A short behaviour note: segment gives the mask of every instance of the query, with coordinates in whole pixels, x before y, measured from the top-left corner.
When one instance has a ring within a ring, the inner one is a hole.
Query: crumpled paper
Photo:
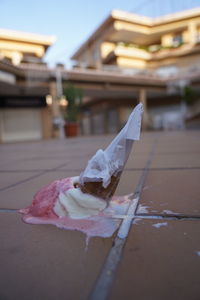
[[[111,176],[114,175],[123,170],[133,145],[133,140],[140,140],[141,124],[143,110],[143,106],[140,102],[134,109],[129,118],[126,124],[123,128],[110,144],[105,150],[99,149],[93,157],[89,160],[87,165],[84,171],[80,175],[80,184],[84,185],[84,182],[102,182],[103,187],[106,188],[109,184],[111,180]]]

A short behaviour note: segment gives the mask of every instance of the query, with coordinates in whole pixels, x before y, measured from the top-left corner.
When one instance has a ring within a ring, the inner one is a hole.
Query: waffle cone
[[[113,195],[114,194],[119,182],[120,178],[122,172],[118,172],[115,176],[111,176],[111,181],[109,185],[105,188],[101,185],[103,184],[102,181],[98,182],[86,182],[82,185],[80,187],[81,191],[84,193],[90,194],[96,197],[101,198],[108,201]]]

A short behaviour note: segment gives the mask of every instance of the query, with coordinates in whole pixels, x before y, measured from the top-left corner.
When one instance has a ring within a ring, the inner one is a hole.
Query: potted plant
[[[78,117],[80,109],[80,106],[82,102],[82,90],[78,88],[71,84],[68,84],[66,88],[64,90],[64,94],[68,102],[68,104],[66,112],[64,116],[65,121],[66,121],[64,126],[65,134],[68,137],[72,137],[77,136],[78,132]]]

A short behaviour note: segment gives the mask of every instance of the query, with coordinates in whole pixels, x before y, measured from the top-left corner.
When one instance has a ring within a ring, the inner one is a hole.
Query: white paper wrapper
[[[80,178],[80,184],[82,185],[86,182],[102,182],[103,187],[106,188],[109,184],[111,180],[111,176],[114,175],[123,170],[124,167],[130,153],[132,146],[134,140],[140,140],[141,123],[143,110],[143,106],[140,102],[135,108],[129,117],[128,121],[124,127],[105,150],[99,149],[93,157],[89,160],[85,170],[81,173]]]

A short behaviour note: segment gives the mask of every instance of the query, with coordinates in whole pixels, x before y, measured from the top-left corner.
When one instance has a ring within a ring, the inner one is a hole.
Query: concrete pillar
[[[57,97],[57,85],[55,81],[51,81],[53,82],[50,82],[50,94],[52,97],[52,115],[55,119],[55,117],[60,117],[60,112],[59,103]]]
[[[94,113],[92,109],[90,112],[90,132],[93,136],[95,130],[94,129]]]
[[[197,33],[197,27],[195,22],[191,21],[188,25],[189,41],[190,44],[194,44],[196,43]]]
[[[109,116],[108,113],[108,109],[105,109],[104,112],[104,132],[105,134],[109,133],[109,129],[108,126],[109,128],[108,120]]]
[[[166,34],[162,36],[161,39],[161,44],[163,47],[167,47],[172,45],[173,41],[173,35],[171,34]]]
[[[47,108],[43,108],[41,109],[42,121],[42,125],[43,137],[44,139],[48,139],[52,137],[52,127],[51,112],[51,108],[49,107],[45,107]]]
[[[97,46],[96,47],[96,65],[97,69],[101,69],[102,67],[102,62],[101,47],[102,41],[99,41]]]
[[[139,91],[139,102],[143,104],[143,108],[144,110],[142,120],[142,127],[144,130],[148,128],[149,126],[149,114],[147,110],[147,96],[146,89],[142,88]]]
[[[57,85],[55,81],[51,81],[50,84],[49,90],[52,97],[52,106],[51,104],[52,119],[54,120],[61,117],[61,114],[59,104],[57,97]],[[58,137],[60,136],[60,132],[58,127],[57,129],[56,126],[53,126],[53,129],[52,136],[57,138]]]
[[[3,143],[3,112],[4,111],[0,110],[0,143]]]
[[[188,30],[184,30],[182,34],[183,42],[184,43],[189,43],[189,34]]]

